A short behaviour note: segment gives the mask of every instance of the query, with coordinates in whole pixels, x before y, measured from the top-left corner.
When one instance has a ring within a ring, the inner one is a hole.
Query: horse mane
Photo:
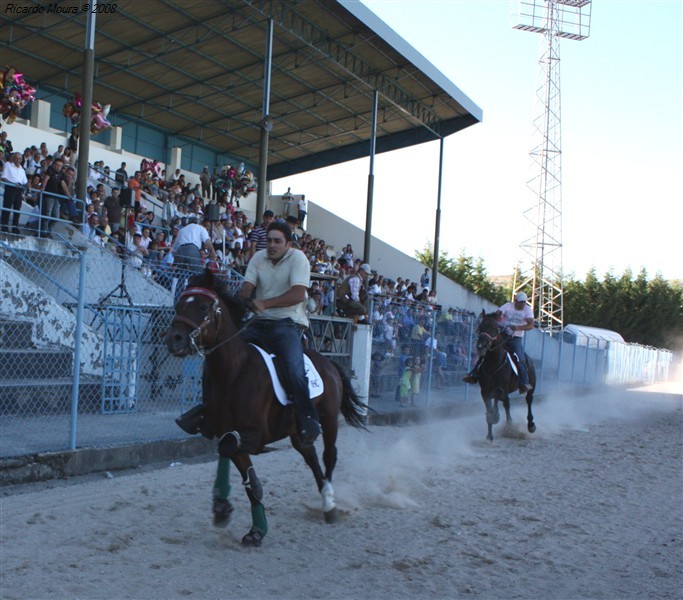
[[[481,331],[481,326],[486,322],[492,322],[498,325],[501,315],[502,314],[500,310],[490,313],[486,313],[483,309],[480,317],[481,321],[480,322],[479,328]]]
[[[242,299],[231,293],[226,280],[215,275],[208,267],[203,273],[194,275],[188,279],[188,287],[201,287],[213,290],[226,306],[234,323],[237,325],[241,324],[249,311],[248,304]]]

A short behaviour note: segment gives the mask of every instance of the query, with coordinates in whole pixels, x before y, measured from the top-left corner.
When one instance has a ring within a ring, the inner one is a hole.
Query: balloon
[[[91,117],[90,130],[92,135],[96,135],[104,130],[112,127],[111,123],[106,118],[111,110],[111,104],[103,105],[98,102],[93,102],[91,106]],[[78,126],[80,122],[80,116],[83,103],[81,93],[75,92],[71,100],[66,102],[63,108],[63,115],[71,120],[73,126]]]
[[[0,116],[9,124],[13,123],[16,119],[19,113],[31,102],[35,99],[35,88],[26,83],[22,73],[17,72],[15,67],[12,66],[0,71]]]

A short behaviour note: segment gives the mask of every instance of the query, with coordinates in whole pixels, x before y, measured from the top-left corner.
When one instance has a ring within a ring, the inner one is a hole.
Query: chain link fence
[[[0,374],[0,456],[13,456],[38,452],[187,437],[174,423],[174,418],[201,400],[201,376],[203,361],[200,357],[176,358],[167,352],[164,337],[173,317],[174,300],[192,273],[149,261],[131,261],[116,247],[94,245],[74,234],[72,243],[29,237],[0,242]],[[314,317],[307,338],[308,345],[349,367],[352,341],[351,322],[346,319]],[[228,268],[219,274],[235,292],[241,284],[241,276]]]
[[[167,352],[163,338],[173,317],[173,301],[191,275],[159,261],[133,261],[115,245],[95,246],[68,228],[58,235],[62,241],[25,236],[0,243],[0,456],[13,456],[38,452],[180,438],[186,435],[174,425],[174,418],[201,400],[201,358],[176,359]],[[423,407],[446,403],[480,401],[478,389],[461,381],[476,360],[477,317],[469,312],[374,296],[372,308],[369,404],[384,412],[406,406]],[[565,386],[580,387],[666,380],[672,360],[671,352],[646,347],[595,340],[587,342],[559,340],[531,330],[525,337],[526,350],[537,367],[539,393]],[[312,317],[307,344],[350,368],[353,345],[353,321],[336,317]],[[222,274],[235,291],[240,285],[241,275],[227,269]],[[410,368],[410,387],[402,391],[400,383],[407,364]]]
[[[480,401],[479,388],[462,381],[478,360],[476,345],[479,316],[461,309],[438,307],[427,304],[388,297],[375,296],[372,300],[372,324],[373,334],[370,375],[370,404],[385,410]],[[672,367],[673,354],[669,351],[633,344],[614,342],[590,336],[579,338],[572,336],[551,337],[534,329],[525,335],[525,350],[535,365],[537,376],[536,392],[541,394],[568,388],[577,389],[609,385],[643,384],[666,380]],[[407,368],[411,375],[403,377]]]
[[[444,401],[444,393],[438,394],[438,400],[431,393],[435,390],[447,390],[446,402],[467,401],[469,390],[462,380],[476,360],[474,338],[478,319],[470,312],[453,309],[441,309],[424,303],[400,300],[389,297],[374,296],[372,302],[372,330],[373,335],[371,361],[370,390],[371,403],[392,403],[396,406],[427,406]],[[404,377],[406,370],[411,372]]]

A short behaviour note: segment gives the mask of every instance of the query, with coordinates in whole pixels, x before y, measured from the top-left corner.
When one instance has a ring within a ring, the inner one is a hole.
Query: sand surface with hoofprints
[[[319,497],[310,472],[287,442],[275,444],[276,451],[256,457],[255,464],[263,485],[270,530],[261,549],[244,549],[239,542],[250,526],[250,510],[234,468],[232,474],[234,516],[227,529],[214,529],[209,513],[215,463],[184,464],[3,489],[1,504],[1,599],[16,599],[325,598],[407,598],[680,599],[683,588],[683,404],[680,385],[668,384],[585,396],[548,397],[534,407],[538,432],[526,434],[524,404],[514,402],[512,429],[496,426],[494,443],[486,442],[483,409],[480,415],[417,425],[373,427],[369,434],[343,425],[339,437],[339,459],[334,482],[341,517],[335,525],[324,524]]]

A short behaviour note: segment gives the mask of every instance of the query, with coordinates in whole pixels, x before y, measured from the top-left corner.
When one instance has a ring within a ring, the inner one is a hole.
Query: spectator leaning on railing
[[[26,174],[24,169],[21,165],[21,153],[15,152],[10,155],[10,159],[4,163],[2,173],[2,180],[10,185],[5,185],[2,214],[0,220],[0,226],[3,233],[10,233],[9,223],[11,210],[15,211],[12,216],[12,226],[11,233],[17,235],[21,233],[18,226],[21,207],[23,199],[23,189],[27,186],[28,182]]]

